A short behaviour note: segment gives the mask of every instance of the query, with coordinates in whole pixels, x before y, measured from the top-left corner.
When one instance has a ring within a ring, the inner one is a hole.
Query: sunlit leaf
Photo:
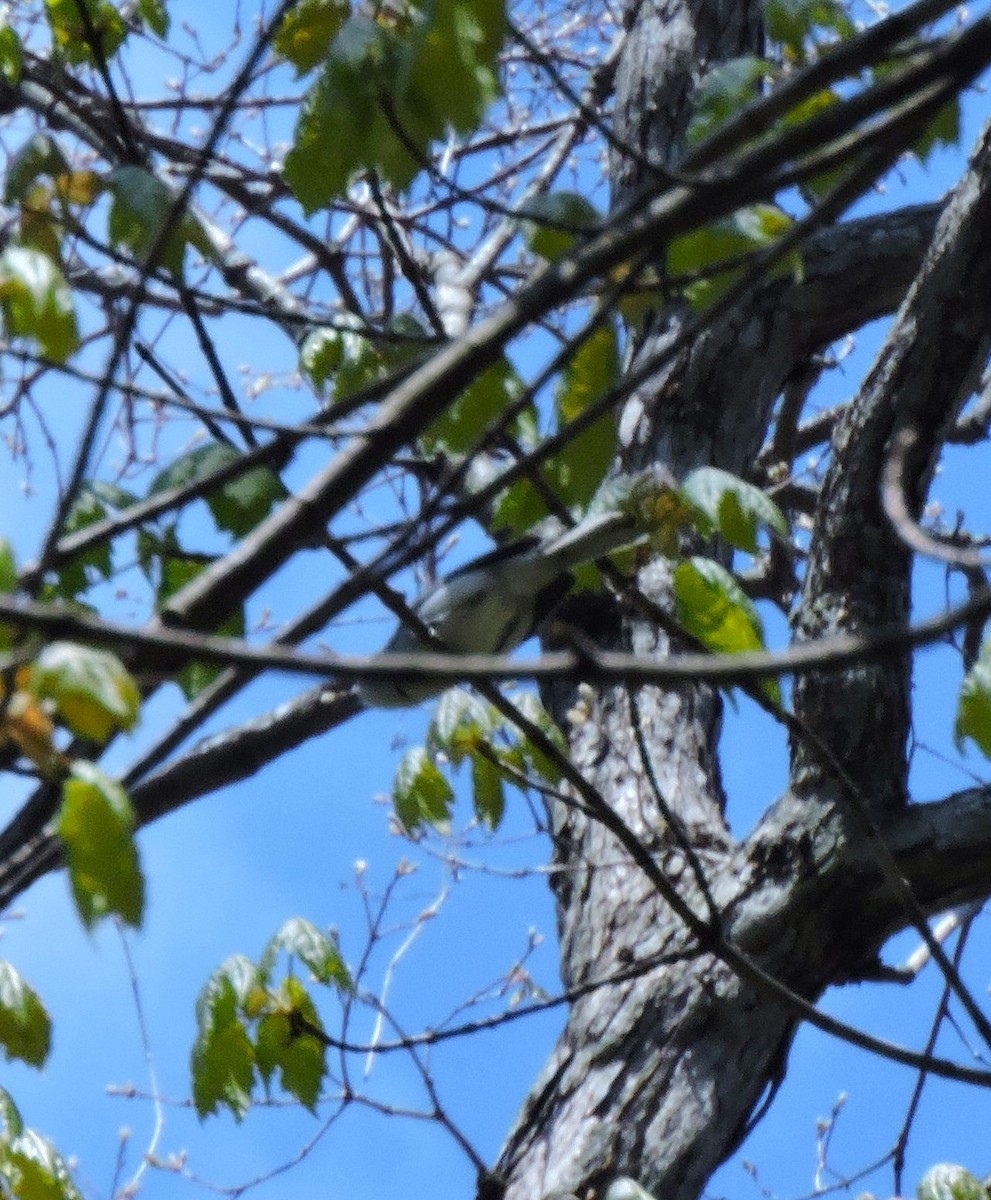
[[[760,489],[729,473],[713,467],[703,467],[691,472],[684,481],[681,488],[682,496],[704,517],[709,527],[702,532],[717,531],[734,547],[755,555],[758,549],[757,530],[761,524],[772,530],[781,538],[787,538],[789,531],[787,521],[775,503]]]
[[[755,604],[745,594],[729,572],[714,560],[699,557],[679,563],[675,571],[674,584],[678,618],[686,630],[715,652],[732,654],[765,649],[763,625]],[[772,699],[779,700],[780,690],[776,680],[770,679],[762,682],[762,687]]]
[[[483,433],[497,427],[498,420],[514,405],[518,403],[525,391],[524,383],[516,369],[503,357],[477,377],[432,424],[423,436],[424,446],[429,450],[439,447],[451,454],[467,453],[472,450]]]
[[[703,309],[738,279],[746,264],[746,257],[776,242],[793,224],[792,218],[776,205],[760,203],[740,209],[726,217],[673,240],[668,248],[667,265],[671,277],[685,279],[685,294],[695,308]],[[790,254],[775,266],[774,274],[799,274],[802,262],[797,254]],[[726,270],[719,269],[725,263]]]
[[[563,734],[537,695],[529,691],[523,691],[513,695],[513,703],[523,716],[541,731],[557,749],[562,756],[567,757],[567,744]],[[555,785],[561,780],[561,769],[559,763],[524,736],[521,736],[521,746],[526,762],[545,782]]]
[[[501,774],[497,766],[482,753],[475,753],[472,758],[472,792],[474,808],[477,816],[493,831],[499,828],[505,812],[505,792]]]
[[[212,975],[198,997],[196,1005],[197,1034],[191,1054],[191,1066],[194,1105],[201,1119],[224,1105],[239,1122],[250,1107],[255,1075],[255,1051],[240,1013],[242,1001],[250,995],[256,986],[254,965],[240,955],[228,960]]]
[[[305,74],[324,60],[333,41],[350,12],[350,4],[345,0],[301,0],[284,18],[273,41],[273,47],[278,53],[294,64],[299,75]]]
[[[4,17],[0,14],[0,76],[10,87],[16,87],[20,81],[23,67],[23,48],[20,38]]]
[[[53,1144],[36,1130],[27,1128],[8,1145],[0,1147],[0,1173],[15,1200],[82,1200],[82,1194],[72,1179],[68,1166]]]
[[[958,748],[962,748],[966,738],[970,737],[987,757],[991,757],[991,641],[984,641],[977,660],[967,673],[961,686],[955,726],[955,737]]]
[[[164,39],[169,32],[170,20],[166,5],[165,0],[138,0],[137,9],[144,23],[159,37]]]
[[[439,701],[427,735],[427,744],[431,749],[443,752],[454,766],[458,766],[468,756],[473,754],[479,743],[491,736],[499,721],[498,714],[487,701],[463,688],[453,687],[446,690]]]
[[[301,960],[320,983],[335,983],[342,991],[352,991],[353,981],[341,955],[336,937],[323,932],[305,918],[298,917],[287,920],[272,939],[262,959],[266,959],[281,949]]]
[[[964,1167],[954,1164],[942,1163],[936,1165],[926,1172],[919,1184],[917,1190],[918,1200],[987,1200],[987,1190],[980,1180]]]
[[[47,254],[26,246],[9,245],[0,254],[0,303],[8,336],[28,336],[36,341],[45,355],[57,362],[64,362],[80,344],[71,290],[56,263]]]
[[[278,1069],[281,1087],[296,1098],[310,1111],[314,1111],[326,1073],[326,1044],[311,1030],[322,1031],[322,1023],[312,999],[298,979],[288,978],[276,996],[274,1008],[259,1019],[256,1046],[256,1063],[266,1083]]]
[[[5,960],[0,960],[0,1043],[8,1060],[18,1059],[39,1068],[48,1058],[51,1042],[51,1019],[38,994],[30,987],[12,964]]]
[[[0,537],[0,595],[6,595],[16,591],[18,580],[16,563],[11,545],[5,538]],[[0,651],[9,650],[14,643],[16,636],[14,629],[8,625],[0,623]]]
[[[413,831],[428,823],[442,832],[448,832],[454,796],[451,786],[423,747],[413,747],[405,753],[396,774],[393,789],[393,801],[397,816],[407,830]]]
[[[109,914],[115,914],[130,925],[140,926],[144,904],[144,882],[138,859],[133,808],[124,789],[92,763],[76,760],[63,786],[63,802],[57,818],[57,830],[65,846],[71,885],[78,910],[87,928]]]
[[[70,62],[77,64],[111,59],[127,36],[127,27],[118,9],[108,0],[46,0],[46,9],[55,44]],[[80,12],[85,7],[86,17]]]
[[[793,59],[800,62],[805,60],[805,43],[812,38],[816,30],[825,30],[845,39],[854,35],[855,27],[844,6],[839,0],[767,0],[765,7],[765,21],[768,36],[772,42],[782,43]]]
[[[74,734],[102,743],[115,731],[133,729],[140,711],[140,694],[133,678],[117,657],[109,652],[68,642],[55,642],[44,648],[31,666],[31,686],[36,694],[53,702],[61,720]]]

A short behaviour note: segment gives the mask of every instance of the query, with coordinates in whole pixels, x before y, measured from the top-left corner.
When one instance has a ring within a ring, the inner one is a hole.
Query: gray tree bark
[[[547,697],[570,732],[572,761],[649,854],[669,884],[725,941],[798,995],[812,1002],[831,984],[869,975],[883,941],[912,918],[878,866],[876,844],[887,846],[921,911],[931,912],[989,891],[979,866],[988,841],[988,794],[977,789],[922,808],[906,806],[911,656],[907,652],[880,662],[801,677],[795,686],[790,786],[746,839],[736,840],[726,825],[717,747],[722,701],[710,687],[600,689],[583,707],[563,688]],[[917,512],[940,450],[986,359],[988,334],[980,325],[991,283],[989,146],[985,140],[944,211],[922,268],[909,246],[932,229],[933,211],[920,210],[824,229],[808,248],[805,280],[764,284],[635,393],[620,419],[624,469],[660,462],[677,477],[705,463],[745,476],[770,431],[777,397],[817,350],[866,320],[902,305],[879,361],[835,429],[829,468],[816,503],[810,557],[792,619],[796,640],[908,622],[911,557],[880,508],[879,483],[892,435],[908,426],[918,435],[906,473]],[[694,1200],[713,1171],[732,1153],[782,1074],[799,1014],[700,941],[604,824],[576,802],[549,804],[564,985],[578,992],[563,1033],[503,1150],[495,1177],[511,1200],[529,1200],[558,1192],[594,1197],[617,1175],[631,1176],[663,1200]],[[759,7],[725,0],[644,0],[629,7],[628,37],[617,77],[614,132],[634,153],[613,158],[616,205],[632,204],[654,169],[675,165],[693,89],[710,64],[760,45]],[[680,652],[650,621],[618,611],[585,615],[600,641],[656,657]],[[657,562],[642,572],[638,584],[656,603],[670,608],[668,568]],[[681,313],[660,316],[637,355],[653,353],[678,333]]]

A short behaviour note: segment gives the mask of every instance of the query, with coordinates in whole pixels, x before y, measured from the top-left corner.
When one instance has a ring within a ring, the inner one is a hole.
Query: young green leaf
[[[965,676],[960,692],[954,734],[958,749],[962,750],[965,739],[970,737],[987,757],[991,757],[991,641],[984,641],[977,660]]]
[[[602,223],[602,216],[586,197],[574,191],[538,194],[526,201],[518,211],[524,240],[531,251],[549,262],[557,261],[571,251],[580,239],[589,237]]]
[[[0,13],[0,76],[10,87],[16,87],[20,82],[23,66],[23,47],[20,39],[5,17]]]
[[[55,44],[70,62],[76,65],[111,59],[127,36],[127,27],[119,11],[109,0],[46,0],[46,10]],[[86,9],[86,19],[81,12],[81,7]]]
[[[111,176],[108,186],[113,198],[109,211],[108,232],[111,243],[126,249],[139,261],[144,260],[158,242],[160,232],[167,221],[171,223],[170,231],[158,253],[158,262],[176,276],[182,275],[185,246],[192,245],[207,258],[213,257],[213,248],[199,221],[189,212],[173,217],[175,196],[169,187],[148,170],[134,165],[126,165],[116,169]]]
[[[56,362],[64,362],[79,346],[79,336],[71,291],[57,264],[45,253],[26,246],[8,245],[0,254],[0,303],[8,336],[26,336],[36,341],[45,355]]]
[[[723,62],[708,71],[702,80],[696,94],[695,109],[688,127],[687,137],[690,144],[696,144],[712,133],[746,104],[758,97],[761,80],[775,73],[775,64],[769,59],[752,55],[742,55]]]
[[[273,48],[296,67],[299,77],[317,66],[326,58],[331,44],[350,13],[350,4],[345,0],[301,0],[298,4],[286,14],[273,41]]]
[[[498,714],[487,702],[463,688],[451,687],[442,694],[427,734],[427,745],[430,749],[444,753],[455,768],[459,766],[466,756],[473,754],[478,744],[491,736],[499,721]]]
[[[679,563],[675,571],[674,586],[678,618],[683,627],[713,651],[730,654],[765,649],[763,625],[755,604],[745,594],[729,572],[714,560],[700,557]],[[776,679],[768,679],[762,683],[763,690],[776,702],[780,702],[780,690]]]
[[[703,517],[707,527],[703,531],[717,530],[732,546],[754,555],[758,551],[757,535],[758,525],[764,525],[782,538],[787,538],[789,531],[787,521],[775,503],[760,489],[725,471],[712,467],[702,467],[691,472],[685,479],[681,488],[682,497]]]
[[[792,60],[800,64],[806,61],[805,42],[811,40],[817,28],[834,33],[844,40],[850,38],[857,31],[844,6],[839,0],[767,0],[765,7],[765,22],[769,39],[784,46]]]
[[[738,210],[729,216],[673,240],[668,248],[667,269],[672,278],[686,277],[685,295],[695,309],[704,309],[736,280],[745,268],[746,257],[774,243],[791,227],[794,219],[774,204],[758,203]],[[800,275],[802,259],[794,252],[776,265],[774,273]]]
[[[334,984],[343,991],[353,991],[353,981],[341,955],[336,938],[324,933],[308,920],[298,917],[287,920],[271,940],[262,957],[262,962],[270,962],[281,949],[301,960],[319,982]]]
[[[65,846],[70,880],[78,911],[85,925],[90,928],[102,917],[115,913],[128,924],[139,926],[143,916],[144,886],[134,834],[135,822],[133,809],[124,789],[92,763],[76,760],[63,786],[63,802],[57,817],[57,830]]]
[[[258,1069],[267,1084],[276,1070],[280,1072],[280,1086],[313,1113],[327,1071],[325,1042],[309,1030],[323,1030],[319,1014],[310,996],[298,979],[291,977],[285,980],[274,1000],[273,1009],[259,1019],[255,1052]]]
[[[567,756],[567,744],[563,734],[536,694],[529,691],[521,691],[513,696],[513,702],[520,712],[548,738],[563,755]],[[546,782],[555,786],[561,779],[561,771],[556,761],[539,749],[528,739],[521,736],[520,743],[527,764]]]
[[[926,1172],[919,1184],[917,1190],[918,1200],[987,1200],[987,1189],[978,1178],[961,1165],[942,1163],[936,1165]]]
[[[67,1164],[51,1142],[36,1130],[28,1128],[8,1144],[0,1145],[0,1172],[5,1184],[4,1192],[19,1200],[82,1200],[82,1194],[74,1182]]]
[[[429,451],[439,448],[452,455],[469,453],[485,431],[495,427],[500,417],[519,402],[525,391],[525,385],[515,368],[503,357],[477,377],[432,424],[423,435],[423,445]]]
[[[10,543],[4,538],[0,537],[0,595],[10,594],[16,590],[18,583],[16,563]],[[5,651],[10,649],[14,643],[16,636],[15,630],[9,625],[0,624],[0,651]]]
[[[224,1105],[239,1122],[250,1107],[255,1075],[255,1051],[240,1013],[257,983],[255,966],[241,956],[234,956],[217,969],[201,991],[196,1004],[197,1034],[191,1054],[191,1066],[194,1105],[201,1119]]]
[[[137,10],[143,22],[161,39],[167,37],[170,26],[170,18],[166,6],[165,0],[138,0]]]
[[[48,1058],[51,1042],[51,1019],[39,996],[8,961],[0,959],[0,1043],[8,1060],[18,1059],[36,1067],[42,1066]]]
[[[478,818],[494,831],[500,827],[505,811],[505,792],[501,773],[498,767],[483,753],[477,752],[472,757],[472,789],[474,809]]]
[[[393,801],[397,815],[405,828],[411,832],[429,823],[442,832],[449,831],[454,795],[450,784],[429,756],[424,747],[413,747],[405,753],[396,774],[393,789]]]
[[[30,685],[36,696],[53,701],[61,720],[75,735],[101,743],[117,730],[130,730],[136,723],[140,710],[140,694],[134,679],[116,656],[108,652],[68,642],[54,642],[42,650],[30,667]]]
[[[36,133],[17,151],[12,155],[7,170],[4,191],[4,202],[10,204],[25,201],[39,177],[45,175],[54,178],[70,171],[69,165],[58,143],[48,134]]]

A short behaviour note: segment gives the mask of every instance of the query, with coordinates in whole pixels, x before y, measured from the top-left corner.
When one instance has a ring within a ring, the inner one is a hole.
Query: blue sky
[[[120,934],[110,927],[83,933],[61,875],[35,885],[5,922],[1,950],[42,994],[55,1020],[54,1054],[42,1073],[9,1064],[0,1081],[12,1092],[26,1119],[78,1161],[77,1178],[88,1195],[105,1198],[112,1191],[121,1128],[130,1128],[120,1183],[137,1171],[143,1151],[182,1156],[189,1174],[226,1188],[263,1176],[303,1151],[321,1128],[321,1119],[292,1108],[257,1109],[239,1128],[225,1115],[200,1124],[187,1107],[194,999],[211,972],[231,953],[256,956],[285,918],[303,914],[319,925],[339,927],[344,956],[355,962],[368,937],[361,888],[374,897],[391,883],[403,858],[417,866],[402,878],[368,977],[369,985],[383,981],[392,955],[418,930],[390,985],[389,1003],[408,1029],[440,1024],[468,998],[488,990],[527,952],[535,933],[545,939],[526,961],[538,984],[552,992],[557,985],[553,908],[540,870],[548,854],[517,799],[494,845],[476,832],[456,853],[486,869],[451,871],[442,841],[413,845],[391,833],[386,794],[403,747],[421,741],[430,706],[411,712],[368,713],[243,783],[162,821],[142,834],[140,847],[149,885],[148,914],[141,933],[124,935],[135,969],[136,1000]],[[758,1194],[741,1160],[758,1163],[760,1183],[774,1195],[795,1196],[813,1188],[817,1124],[847,1094],[832,1141],[830,1164],[842,1171],[855,1171],[889,1147],[915,1077],[807,1029],[796,1040],[787,1081],[770,1116],[710,1186],[713,1195],[744,1198]],[[474,1174],[449,1137],[433,1125],[352,1106],[288,1174],[256,1187],[256,1196],[426,1197],[471,1195]],[[492,1161],[563,1020],[559,1009],[438,1048],[428,1056],[442,1103],[487,1161]],[[744,700],[728,722],[723,744],[731,821],[742,831],[776,798],[785,778],[783,737]],[[906,1173],[910,1185],[933,1161],[954,1160],[985,1171],[989,1097],[953,1084],[933,1083],[928,1090]],[[835,991],[824,1001],[830,1012],[916,1047],[924,1040],[940,983],[930,971],[909,992],[863,986]],[[921,740],[948,755],[959,660],[943,649],[920,655],[916,681]],[[39,455],[31,498],[22,494],[23,470],[0,463],[0,512],[22,560],[31,557],[46,519],[50,479]],[[402,1055],[378,1055],[362,1087],[386,1106],[422,1108],[423,1089]],[[982,498],[988,474],[980,451],[955,452],[935,489],[949,511]],[[884,202],[938,197],[959,173],[959,155],[944,155],[924,173],[909,169]],[[917,797],[924,800],[968,783],[966,775],[922,749],[912,765]],[[266,596],[276,609],[294,589],[326,586],[327,560],[314,552],[281,576]],[[249,688],[224,714],[226,722],[259,713],[294,689],[291,681],[273,679]],[[261,342],[254,326],[240,353],[278,373],[294,367],[291,347],[277,336]],[[202,37],[226,38],[228,7],[172,3],[173,21],[198,20]],[[855,355],[830,377],[823,404],[849,396],[870,356],[872,338],[864,336]],[[984,924],[978,923],[966,976],[980,996],[991,978]],[[177,710],[177,696],[167,690],[150,704],[131,746],[137,747]],[[373,648],[386,639],[387,623],[338,630],[340,648]],[[70,439],[83,397],[49,395],[60,437]],[[150,1092],[152,1066],[163,1097],[164,1126],[155,1141],[156,1108],[147,1098],[106,1094],[108,1085]],[[141,1180],[146,1197],[173,1197],[178,1186],[175,1174],[151,1169]],[[940,575],[919,573],[919,607],[929,612],[943,604]],[[989,107],[982,93],[969,98],[963,147],[969,147]],[[889,952],[895,962],[916,945],[907,934]],[[965,765],[983,776],[984,764],[971,749]],[[273,404],[297,405],[299,398],[275,390]],[[138,1005],[146,1023],[151,1067],[142,1043]],[[176,326],[168,335],[174,352],[186,352]],[[372,1018],[363,1015],[352,1033],[368,1036]],[[15,810],[20,794],[3,796],[3,815]],[[195,537],[201,517],[193,511],[186,528]],[[122,764],[132,757],[123,743],[114,753]],[[438,916],[417,920],[443,897]],[[890,1174],[875,1185],[890,1192]],[[949,1040],[945,1051],[966,1054]]]

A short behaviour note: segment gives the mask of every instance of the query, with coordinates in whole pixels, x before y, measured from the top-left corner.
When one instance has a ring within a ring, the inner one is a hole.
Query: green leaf
[[[273,41],[274,50],[292,63],[297,69],[297,75],[302,75],[313,69],[326,58],[331,44],[350,13],[350,4],[343,0],[302,0],[284,18]]]
[[[979,1179],[965,1168],[954,1164],[942,1163],[934,1166],[924,1175],[917,1188],[918,1200],[987,1200],[987,1191]]]
[[[936,149],[940,147],[951,148],[959,145],[961,138],[961,128],[962,114],[959,98],[955,97],[937,114],[924,133],[913,145],[912,149],[923,163],[927,163]]]
[[[735,282],[746,268],[745,258],[777,241],[793,224],[793,219],[776,205],[759,203],[738,210],[729,216],[673,240],[668,248],[667,269],[670,276],[686,278],[685,294],[695,309],[703,309]],[[774,269],[774,275],[800,274],[801,259],[795,252],[786,256]],[[726,270],[718,270],[722,264],[726,264]]]
[[[75,556],[56,571],[52,594],[65,599],[75,599],[100,579],[107,580],[113,575],[112,549],[109,540],[94,545]],[[116,509],[126,508],[136,499],[121,489],[95,481],[83,485],[66,519],[65,530],[67,534],[74,534],[106,519],[108,515],[106,500]]]
[[[263,957],[263,962],[272,959],[281,949],[301,960],[320,983],[335,983],[342,991],[351,992],[354,986],[350,973],[341,955],[336,937],[324,933],[306,919],[297,917],[286,921],[271,941]]]
[[[991,641],[984,641],[977,660],[965,676],[960,692],[955,727],[955,738],[958,749],[963,749],[964,739],[970,737],[987,757],[991,757]]]
[[[603,217],[585,196],[574,192],[558,192],[539,194],[526,201],[518,211],[524,240],[531,251],[549,262],[554,262],[571,252],[579,241],[587,239],[601,226]]]
[[[18,577],[16,563],[11,545],[7,539],[0,537],[0,594],[8,594],[16,590],[18,583]]]
[[[310,1111],[314,1111],[326,1073],[326,1045],[321,1039],[306,1030],[305,1025],[321,1031],[323,1027],[313,1001],[298,979],[290,978],[285,981],[276,1000],[277,1007],[259,1020],[256,1048],[256,1062],[266,1083],[275,1071],[279,1070],[281,1087],[302,1102]]]
[[[507,29],[504,0],[428,0],[406,29],[397,29],[392,36],[397,45],[398,70],[390,95],[401,129],[412,132],[416,143],[425,149],[431,140],[443,137],[450,126],[463,135],[475,131],[489,104],[499,95],[498,57]]]
[[[37,341],[44,355],[57,362],[64,362],[80,344],[71,291],[57,264],[46,254],[26,246],[10,245],[0,253],[0,303],[8,336],[27,336]]]
[[[474,808],[477,816],[493,831],[499,828],[505,812],[505,794],[501,774],[497,766],[482,753],[475,753],[472,757],[472,784]]]
[[[486,701],[461,687],[451,687],[442,694],[427,734],[427,744],[430,749],[444,753],[456,768],[466,757],[472,755],[480,742],[489,738],[499,723],[498,714]]]
[[[69,164],[57,142],[47,134],[35,133],[11,158],[7,170],[4,194],[5,203],[12,204],[26,200],[39,177],[45,175],[53,178],[70,172]]]
[[[75,735],[103,743],[114,731],[133,729],[140,712],[140,693],[133,678],[118,658],[109,652],[66,642],[54,642],[42,650],[30,668],[31,688],[38,697],[53,701],[62,723]]]
[[[690,144],[696,144],[712,133],[748,103],[758,97],[760,85],[763,79],[775,73],[775,64],[769,59],[752,55],[742,55],[726,61],[709,70],[702,80],[697,91],[695,109],[688,127],[687,137]]]
[[[681,496],[702,515],[706,523],[703,533],[715,529],[733,546],[754,555],[758,551],[757,534],[758,526],[763,524],[782,538],[787,538],[789,531],[787,521],[775,503],[763,491],[731,474],[714,467],[703,467],[692,471],[682,484]]]
[[[420,9],[408,8],[377,21],[362,15],[351,16],[341,27],[328,50],[323,70],[303,101],[293,143],[285,161],[285,178],[308,214],[344,193],[351,179],[361,171],[374,170],[394,187],[405,189],[422,169],[431,141],[444,137],[449,127],[466,134],[476,127],[489,103],[498,93],[497,60],[507,24],[503,0],[428,0]]]
[[[67,1165],[52,1143],[35,1130],[27,1128],[11,1144],[0,1147],[0,1173],[12,1196],[18,1200],[82,1200],[82,1194],[73,1181]]]
[[[790,52],[790,56],[802,64],[806,58],[804,45],[807,39],[811,39],[816,29],[831,31],[843,39],[851,38],[856,30],[842,3],[837,0],[767,0],[765,7],[765,20],[768,37],[773,42],[780,43]]]
[[[731,654],[765,649],[763,625],[755,604],[745,594],[729,572],[713,560],[701,557],[694,557],[677,565],[674,577],[674,587],[678,618],[686,630],[715,652]],[[762,682],[762,687],[773,700],[780,702],[780,690],[776,680],[769,679]]]
[[[527,690],[513,695],[514,706],[555,745],[561,754],[567,757],[567,743],[563,734],[536,694]],[[535,746],[528,738],[523,737],[520,742],[526,763],[546,782],[553,786],[561,781],[561,769],[557,762]]]
[[[556,407],[560,426],[562,427],[583,414],[617,384],[620,373],[620,355],[615,329],[611,322],[599,326],[583,341],[569,361],[556,391]]]
[[[191,244],[207,258],[213,257],[213,248],[198,220],[188,212],[175,217],[173,212],[176,196],[169,187],[149,171],[134,165],[128,165],[116,169],[110,177],[109,189],[113,197],[108,219],[108,233],[110,242],[127,250],[142,263],[157,244],[164,224],[169,221],[170,229],[163,245],[159,247],[157,261],[177,277],[182,275],[185,247]]]
[[[159,575],[156,598],[160,607],[200,575],[216,559],[208,555],[194,555],[181,549],[175,540],[174,529],[169,529],[164,537],[158,538],[143,530],[139,536],[139,561],[146,574],[151,578],[153,564],[157,560]],[[175,678],[187,699],[193,699],[214,681],[224,669],[220,664],[195,662],[186,663]],[[242,605],[226,619],[214,632],[220,636],[243,637],[245,630],[244,610]]]
[[[196,1005],[197,1033],[191,1056],[191,1068],[194,1104],[201,1119],[224,1105],[239,1122],[250,1107],[255,1075],[255,1053],[244,1022],[239,1015],[242,1004],[246,1003],[257,984],[255,966],[241,956],[236,956],[223,964],[210,978],[198,997]]]
[[[51,1019],[40,998],[10,963],[0,959],[0,1042],[8,1060],[18,1059],[37,1067],[42,1066],[49,1056],[51,1042]]]
[[[525,391],[525,384],[516,370],[505,358],[501,358],[473,381],[433,423],[424,434],[422,441],[428,451],[440,448],[450,454],[466,454],[473,450],[483,433],[496,427],[499,420],[511,407],[519,402]]]
[[[4,1088],[0,1086],[0,1140],[0,1144],[11,1141],[19,1136],[24,1130],[23,1120],[15,1102],[9,1092]]]
[[[166,38],[170,27],[170,18],[166,7],[165,0],[138,0],[137,10],[143,22],[160,38]]]
[[[449,831],[454,795],[451,786],[432,760],[424,747],[413,747],[405,753],[396,774],[393,789],[393,800],[398,817],[406,829],[412,832],[426,824],[432,825],[441,832]]]
[[[18,584],[18,579],[16,563],[10,543],[4,538],[0,537],[0,594],[6,595],[16,591]],[[9,625],[0,624],[0,651],[7,651],[14,645],[17,635],[16,631]]]
[[[4,18],[0,15],[0,76],[10,87],[16,87],[20,82],[23,65],[23,47],[20,39],[15,31]]]
[[[244,472],[210,493],[205,499],[219,529],[231,533],[236,537],[243,537],[268,516],[275,504],[285,499],[287,493],[277,474],[267,467],[256,467]],[[186,488],[237,462],[243,456],[236,448],[225,443],[207,443],[182,456],[155,477],[149,489],[149,497],[176,488]]]
[[[143,916],[144,886],[134,835],[135,823],[133,808],[124,789],[92,763],[76,760],[63,787],[63,802],[57,818],[58,833],[66,847],[70,880],[78,911],[85,925],[90,928],[101,918],[112,913],[133,926],[139,926]]]
[[[286,499],[288,494],[277,474],[267,467],[260,466],[242,474],[208,496],[207,503],[219,529],[232,533],[237,538],[244,537],[269,515],[275,505]]]
[[[97,62],[99,57],[108,60],[113,57],[127,35],[127,27],[116,7],[107,0],[46,0],[46,9],[55,44],[61,53],[74,65]],[[84,6],[89,17],[88,22],[84,20],[79,9]],[[94,38],[99,55],[94,52]]]
[[[284,177],[308,215],[344,193],[352,177],[362,169],[379,166],[386,178],[399,187],[405,187],[417,174],[420,164],[397,142],[378,101],[385,91],[391,55],[386,32],[367,17],[355,16],[347,21],[338,34],[322,72],[302,102],[292,146],[284,162]]]

